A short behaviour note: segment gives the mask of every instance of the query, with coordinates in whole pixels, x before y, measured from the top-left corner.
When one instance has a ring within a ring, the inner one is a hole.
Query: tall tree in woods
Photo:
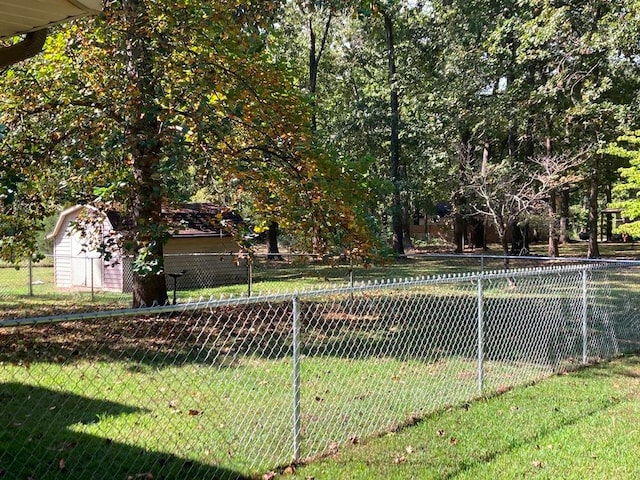
[[[400,89],[403,84],[402,76],[399,72],[398,59],[398,37],[400,18],[407,15],[415,14],[419,15],[422,10],[422,6],[419,1],[413,5],[397,0],[384,0],[386,1],[362,2],[358,8],[359,15],[370,23],[379,22],[382,27],[384,46],[383,52],[386,63],[386,79],[388,98],[387,130],[388,134],[388,165],[391,190],[391,203],[390,207],[392,246],[394,253],[402,255],[405,251],[405,242],[408,238],[408,223],[409,219],[407,181],[408,162],[403,151],[403,136],[402,131]],[[407,41],[408,28],[405,32],[405,43]],[[376,29],[369,29],[374,34]]]
[[[125,69],[128,81],[128,97],[123,110],[125,126],[125,135],[124,155],[131,167],[130,186],[130,204],[131,219],[137,230],[137,237],[130,250],[135,259],[133,273],[133,305],[151,305],[155,303],[163,304],[167,302],[166,284],[163,257],[164,233],[157,234],[163,230],[162,205],[166,195],[158,181],[158,176],[162,152],[162,129],[157,101],[160,96],[158,90],[160,86],[155,77],[154,45],[149,36],[144,34],[151,29],[150,12],[143,0],[124,0],[122,4],[125,42]]]
[[[480,180],[487,165],[509,161],[511,172],[509,197],[521,197],[521,188],[540,172],[539,159],[581,159],[580,173],[566,176],[576,183],[558,185],[559,190],[552,189],[538,206],[546,205],[549,230],[549,254],[558,255],[558,233],[567,222],[568,192],[579,187],[578,178],[586,178],[589,191],[592,231],[597,231],[599,181],[606,169],[604,159],[597,153],[603,141],[611,138],[625,116],[632,95],[626,65],[632,57],[628,52],[621,54],[620,42],[614,46],[617,27],[615,20],[630,6],[630,2],[581,2],[532,2],[503,2],[495,10],[490,2],[474,5],[472,10],[459,2],[443,2],[443,19],[447,19],[455,31],[470,32],[451,42],[442,52],[467,71],[463,58],[452,53],[459,46],[468,58],[470,52],[477,52],[473,77],[485,82],[485,87],[468,92],[461,88],[460,102],[467,98],[466,108],[455,109],[468,127],[460,129],[462,142],[458,157],[467,160],[459,172],[462,184]],[[514,240],[518,240],[519,226],[529,221],[526,217],[514,218],[510,226]],[[590,255],[597,256],[597,239],[594,233],[590,240]],[[514,244],[512,251],[521,251],[520,244],[526,245],[524,238]],[[470,117],[468,104],[481,106]],[[459,211],[469,199],[455,203]],[[467,28],[458,28],[457,24],[466,22]],[[562,207],[558,213],[558,202]]]
[[[5,131],[1,159],[13,159],[16,174],[2,184],[16,183],[22,199],[35,190],[47,191],[48,212],[53,203],[90,202],[119,212],[124,220],[121,246],[134,256],[134,306],[164,303],[167,298],[161,247],[175,226],[165,225],[160,218],[161,206],[188,199],[188,191],[220,181],[251,193],[257,211],[262,218],[281,217],[287,228],[305,238],[318,230],[328,246],[336,232],[361,254],[369,245],[361,217],[353,212],[357,201],[348,194],[354,190],[349,173],[340,176],[326,156],[309,141],[308,110],[286,73],[265,49],[267,34],[280,2],[195,2],[183,3],[124,0],[107,3],[103,17],[60,29],[49,39],[43,56],[12,69],[3,79],[0,110]],[[176,184],[188,178],[189,188]],[[341,178],[337,185],[330,184],[334,178]]]
[[[318,0],[303,0],[289,3],[285,12],[287,25],[291,30],[299,21],[301,30],[305,32],[305,36],[307,55],[307,72],[304,90],[308,98],[310,110],[310,134],[315,142],[318,128],[318,111],[317,90],[321,59],[328,45],[331,28],[337,9],[345,6],[339,2]],[[279,226],[276,219],[270,219],[267,234],[267,250],[270,258],[278,258],[279,254],[278,239]],[[289,42],[288,46],[298,54],[298,48],[292,48],[293,43],[298,46],[294,35],[288,32],[289,38],[283,39],[288,33],[283,32],[280,39],[281,43]],[[312,243],[314,250],[320,239],[315,237]],[[284,25],[280,30],[285,30]]]

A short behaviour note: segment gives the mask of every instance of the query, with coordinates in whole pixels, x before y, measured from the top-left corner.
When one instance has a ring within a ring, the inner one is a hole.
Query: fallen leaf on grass
[[[198,410],[194,409],[190,409],[188,412],[188,415],[191,416],[198,416],[202,414],[202,412]]]
[[[406,453],[409,454],[413,453],[413,451],[414,451],[412,446],[407,446],[405,449]]]
[[[397,464],[401,464],[406,462],[406,457],[403,455],[401,455],[394,458],[394,463]]]
[[[455,437],[451,437],[450,442],[450,444],[455,445],[459,444],[458,443],[458,439]]]
[[[288,466],[283,470],[283,475],[294,475],[295,473],[295,469],[292,465]]]
[[[329,454],[333,454],[337,453],[339,449],[339,445],[338,442],[334,442],[331,442],[328,447]]]
[[[60,458],[58,461],[58,470],[64,470],[66,467],[66,462],[64,458]]]
[[[446,430],[440,429],[436,431],[437,435],[441,437],[445,436],[446,432],[444,431]]]
[[[533,467],[538,468],[543,468],[544,466],[542,461],[536,460],[532,462]]]
[[[276,473],[272,471],[271,471],[264,474],[263,473],[262,480],[272,480],[276,477]]]

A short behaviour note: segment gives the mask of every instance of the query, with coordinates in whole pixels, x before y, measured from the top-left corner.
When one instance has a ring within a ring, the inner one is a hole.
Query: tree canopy
[[[124,248],[134,255],[138,304],[165,300],[161,247],[170,231],[159,222],[160,206],[208,194],[236,209],[240,204],[258,231],[274,223],[297,239],[301,249],[365,257],[389,246],[398,254],[410,245],[412,219],[434,213],[435,204],[451,204],[456,250],[462,252],[469,223],[492,223],[505,242],[535,222],[548,233],[549,253],[557,256],[559,240],[569,238],[572,205],[594,233],[598,227],[599,209],[621,193],[627,178],[620,159],[603,148],[623,132],[638,129],[640,79],[638,58],[640,7],[637,1],[440,1],[391,0],[377,1],[288,0],[261,2],[236,2],[114,0],[107,2],[102,16],[55,29],[40,56],[5,70],[0,83],[0,141],[1,257],[14,260],[34,253],[38,220],[67,204],[90,202],[131,215],[135,227],[125,235]],[[598,256],[597,235],[590,235],[590,255]]]

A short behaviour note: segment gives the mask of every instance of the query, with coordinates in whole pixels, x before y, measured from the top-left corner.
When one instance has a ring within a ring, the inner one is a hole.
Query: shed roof
[[[172,237],[196,237],[231,236],[231,229],[242,222],[242,217],[232,210],[210,203],[189,203],[171,207],[165,206],[162,210],[163,219],[172,230]],[[90,205],[76,205],[62,211],[53,230],[46,238],[54,238],[60,233],[67,217],[85,208],[98,210]],[[123,230],[132,228],[131,220],[123,217],[115,211],[108,211],[105,215],[115,230]]]

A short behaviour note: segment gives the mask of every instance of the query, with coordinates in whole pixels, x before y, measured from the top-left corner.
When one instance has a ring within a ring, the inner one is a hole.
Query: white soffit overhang
[[[0,0],[0,38],[6,38],[26,33],[44,28],[48,26],[83,16],[95,14],[101,11],[102,5],[102,0]]]

